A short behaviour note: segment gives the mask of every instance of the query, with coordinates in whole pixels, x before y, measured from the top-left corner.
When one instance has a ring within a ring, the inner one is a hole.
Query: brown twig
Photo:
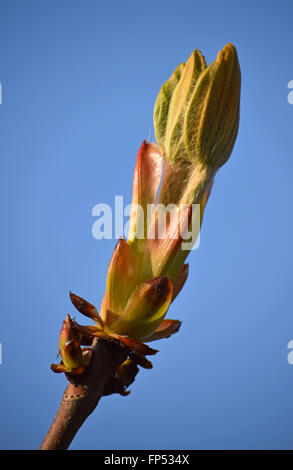
[[[67,387],[63,395],[62,401],[56,416],[50,428],[41,445],[40,450],[64,450],[68,448],[77,432],[87,418],[94,410],[103,394],[107,384],[114,375],[117,368],[127,357],[127,351],[121,346],[115,343],[102,339],[95,339],[93,343],[92,358],[84,374],[80,376],[67,376],[71,383]]]

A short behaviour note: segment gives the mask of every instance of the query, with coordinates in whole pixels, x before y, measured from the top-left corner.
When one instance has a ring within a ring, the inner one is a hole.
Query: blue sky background
[[[190,274],[186,286],[169,311],[169,317],[184,320],[180,333],[157,344],[160,352],[153,360],[153,371],[141,371],[128,398],[113,396],[105,398],[74,439],[71,449],[293,449],[293,366],[288,363],[288,342],[293,339],[292,280],[292,146],[293,106],[288,103],[288,82],[293,79],[293,56],[292,41],[293,5],[291,1],[147,1],[6,1],[0,0],[0,79],[3,90],[3,102],[0,106],[1,204],[1,301],[0,336],[3,362],[0,366],[0,449],[33,449],[39,446],[57,410],[66,382],[64,376],[51,373],[49,366],[56,359],[59,329],[67,312],[84,321],[69,302],[69,289],[99,306],[105,287],[106,270],[115,242],[111,240],[96,241],[91,235],[93,206],[101,202],[113,204],[115,195],[123,195],[126,204],[130,202],[133,170],[137,151],[143,139],[153,135],[152,121],[153,105],[160,87],[177,65],[188,57],[194,48],[199,48],[210,63],[225,44],[230,41],[237,47],[242,73],[241,118],[239,134],[231,159],[219,172],[206,212],[199,249],[190,255]]]

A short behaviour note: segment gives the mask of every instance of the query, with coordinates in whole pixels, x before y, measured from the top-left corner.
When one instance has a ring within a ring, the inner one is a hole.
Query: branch
[[[62,401],[56,416],[50,428],[41,445],[40,450],[66,450],[69,446],[77,432],[89,415],[93,412],[104,393],[107,384],[114,375],[117,368],[127,357],[127,351],[122,347],[115,343],[102,339],[94,339],[93,343],[92,356],[90,363],[85,372],[80,376],[74,376],[66,374],[71,383],[67,387],[63,395]]]

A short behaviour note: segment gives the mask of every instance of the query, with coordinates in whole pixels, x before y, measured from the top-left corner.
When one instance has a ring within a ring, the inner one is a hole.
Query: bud
[[[107,309],[116,313],[123,311],[131,293],[135,288],[138,282],[137,271],[137,266],[135,252],[126,240],[120,239],[117,243],[112,255],[109,265],[106,286],[106,292],[108,301],[107,304]],[[101,312],[102,317],[106,322],[106,316],[103,310]]]
[[[90,357],[88,348],[81,349],[80,344],[71,319],[68,314],[64,321],[60,332],[59,341],[59,351],[62,361],[60,365],[52,364],[51,369],[55,372],[65,372],[75,374],[79,374],[83,373],[86,365],[88,364]]]
[[[167,311],[172,298],[173,288],[171,281],[166,277],[160,277],[146,281],[135,288],[130,297],[123,311],[118,313],[114,312],[107,312],[107,326],[111,331],[120,335],[126,335],[135,339],[142,340],[156,330],[162,321]]]
[[[216,171],[227,161],[232,151],[237,135],[239,123],[240,91],[241,74],[236,49],[232,44],[228,44],[218,54],[216,61],[207,67],[203,58],[199,51],[195,50],[184,66],[175,72],[162,88],[156,101],[154,113],[154,126],[157,139],[165,161],[165,171],[158,201],[165,204],[174,203],[198,203],[201,199],[205,190]],[[164,111],[160,112],[164,98],[168,101],[168,106],[164,102]],[[170,92],[166,95],[165,88]],[[180,73],[180,77],[173,86]]]
[[[156,137],[159,145],[163,149],[167,123],[169,107],[173,92],[181,76],[183,70],[185,66],[185,63],[181,63],[176,69],[173,73],[168,81],[163,85],[159,94],[156,100],[154,108],[154,118]]]
[[[156,101],[154,111],[154,123],[155,131],[159,146],[162,148],[164,156],[171,161],[175,161],[176,159],[181,157],[182,153],[186,153],[185,148],[183,132],[184,120],[187,106],[198,79],[206,66],[204,58],[196,48],[185,64],[181,64],[175,71],[167,82],[163,86]]]
[[[198,160],[201,164],[217,170],[228,160],[232,151],[237,135],[239,123],[240,85],[240,69],[236,49],[232,44],[228,44],[218,54],[216,61],[205,70],[200,77],[192,95],[186,111],[184,130],[184,139],[189,158]]]
[[[139,149],[136,161],[133,179],[133,187],[131,209],[129,224],[128,242],[137,250],[141,250],[143,245],[143,241],[141,242],[138,240],[146,238],[147,230],[150,214],[147,207],[150,207],[155,203],[157,191],[160,184],[163,167],[163,160],[157,146],[153,144],[148,144],[145,140]]]
[[[136,363],[135,361],[131,359],[127,359],[118,367],[117,372],[119,378],[124,386],[127,387],[132,383],[133,383],[135,377],[138,372],[138,368]]]
[[[228,44],[218,54],[216,61],[209,66],[200,52],[196,48],[187,61],[179,65],[169,79],[162,87],[154,106],[154,125],[158,146],[144,141],[138,152],[134,173],[133,188],[128,240],[120,239],[115,248],[109,265],[105,292],[99,314],[95,306],[71,292],[70,297],[77,310],[93,320],[96,325],[84,326],[72,322],[68,314],[60,334],[59,348],[62,360],[61,364],[51,366],[55,372],[81,373],[89,360],[89,349],[81,349],[81,345],[88,345],[93,337],[106,338],[123,344],[134,363],[149,369],[153,365],[144,356],[156,354],[155,350],[140,341],[149,342],[167,337],[179,330],[181,322],[164,318],[169,306],[185,284],[188,274],[188,265],[184,262],[195,240],[202,222],[204,210],[210,194],[215,173],[228,159],[232,151],[238,131],[240,95],[240,69],[235,46]],[[133,365],[131,361],[121,366],[111,388],[123,394],[129,381],[128,374]],[[198,213],[193,214],[193,204],[200,204],[200,222],[193,231],[193,225]],[[192,233],[191,240],[187,249],[182,249],[182,243],[190,233],[190,228]]]

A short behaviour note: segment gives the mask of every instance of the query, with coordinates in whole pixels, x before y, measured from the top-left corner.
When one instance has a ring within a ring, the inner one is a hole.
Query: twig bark
[[[103,394],[107,383],[113,376],[119,365],[126,359],[127,353],[124,348],[115,343],[102,339],[95,339],[93,343],[92,358],[84,374],[80,376],[68,376],[70,382],[65,391],[57,414],[50,428],[41,445],[40,450],[64,450],[68,448],[77,432],[87,418],[94,410]]]

